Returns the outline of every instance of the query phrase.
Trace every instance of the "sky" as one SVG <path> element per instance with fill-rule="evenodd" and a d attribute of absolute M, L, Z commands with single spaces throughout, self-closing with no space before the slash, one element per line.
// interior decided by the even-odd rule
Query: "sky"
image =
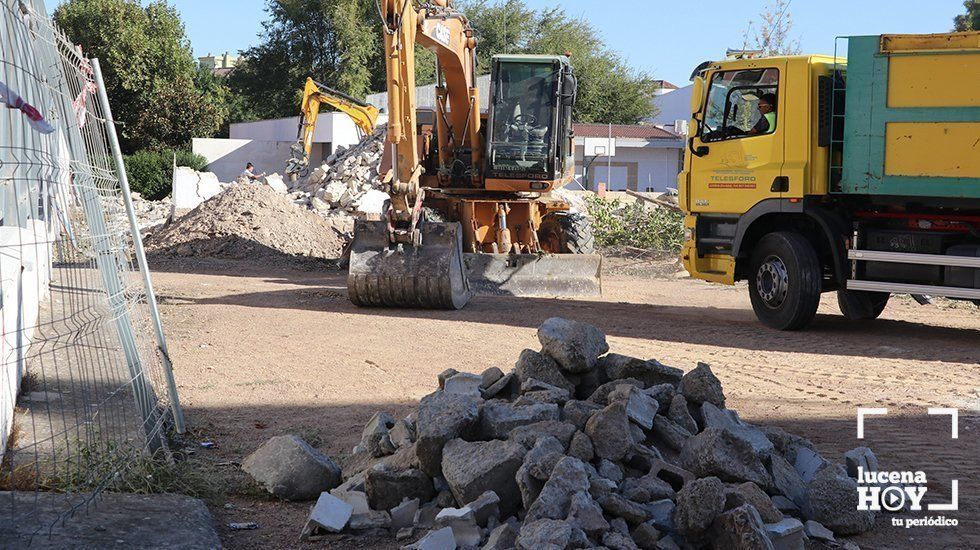
<path fill-rule="evenodd" d="M 681 86 L 686 84 L 692 69 L 702 61 L 722 58 L 727 48 L 741 48 L 743 33 L 750 19 L 758 21 L 758 14 L 769 0 L 703 0 L 699 1 L 621 0 L 572 0 L 561 2 L 542 0 L 524 0 L 535 8 L 562 6 L 569 14 L 588 18 L 601 32 L 608 45 L 623 55 L 629 63 L 659 79 L 665 79 Z M 788 10 L 794 22 L 791 35 L 799 40 L 804 53 L 834 53 L 835 37 L 862 34 L 948 32 L 952 27 L 952 17 L 964 11 L 961 0 L 792 0 Z M 266 19 L 265 0 L 169 0 L 181 13 L 196 56 L 242 50 L 261 41 L 262 21 Z"/>

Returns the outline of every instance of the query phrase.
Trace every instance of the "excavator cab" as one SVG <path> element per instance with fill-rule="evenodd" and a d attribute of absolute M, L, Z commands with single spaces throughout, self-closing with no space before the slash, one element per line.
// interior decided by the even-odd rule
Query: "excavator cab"
<path fill-rule="evenodd" d="M 485 174 L 488 190 L 548 191 L 567 174 L 568 160 L 573 154 L 571 143 L 571 115 L 576 93 L 577 84 L 568 58 L 564 56 L 526 55 L 516 56 L 499 55 L 492 58 L 491 93 Z M 494 182 L 498 180 L 527 180 L 526 189 L 514 189 L 515 182 Z"/>

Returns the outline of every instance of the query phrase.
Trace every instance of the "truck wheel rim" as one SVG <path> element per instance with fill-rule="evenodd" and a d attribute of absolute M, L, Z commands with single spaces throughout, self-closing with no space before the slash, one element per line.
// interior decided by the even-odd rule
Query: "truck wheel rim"
<path fill-rule="evenodd" d="M 787 269 L 781 259 L 774 256 L 769 256 L 760 267 L 757 274 L 756 283 L 758 293 L 767 307 L 774 308 L 778 308 L 784 301 L 786 297 L 789 285 Z"/>

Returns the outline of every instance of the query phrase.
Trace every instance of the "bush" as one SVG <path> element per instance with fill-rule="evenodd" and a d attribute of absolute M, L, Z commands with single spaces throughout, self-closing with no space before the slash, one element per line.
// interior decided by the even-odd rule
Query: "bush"
<path fill-rule="evenodd" d="M 594 195 L 586 197 L 588 212 L 593 221 L 593 230 L 597 244 L 601 247 L 630 246 L 650 250 L 678 253 L 683 243 L 683 213 L 669 208 L 659 208 L 647 209 L 641 201 L 625 204 L 618 199 L 606 200 Z"/>
<path fill-rule="evenodd" d="M 132 191 L 140 193 L 143 198 L 151 200 L 160 200 L 170 194 L 172 183 L 174 155 L 176 155 L 176 166 L 186 166 L 198 171 L 204 171 L 207 166 L 207 161 L 203 156 L 184 150 L 164 150 L 162 151 L 139 151 L 124 158 L 130 185 Z"/>

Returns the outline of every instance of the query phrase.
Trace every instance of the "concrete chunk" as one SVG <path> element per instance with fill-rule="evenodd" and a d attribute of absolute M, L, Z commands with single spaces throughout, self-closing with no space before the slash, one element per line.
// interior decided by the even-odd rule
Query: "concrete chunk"
<path fill-rule="evenodd" d="M 339 485 L 341 481 L 341 468 L 329 458 L 321 454 L 297 436 L 290 435 L 272 437 L 242 462 L 242 469 L 274 495 L 287 500 L 310 500 Z"/>
<path fill-rule="evenodd" d="M 310 515 L 309 522 L 331 533 L 337 533 L 342 531 L 346 526 L 352 515 L 353 507 L 349 504 L 335 497 L 329 493 L 323 492 L 320 496 Z"/>
<path fill-rule="evenodd" d="M 609 348 L 604 334 L 597 328 L 589 324 L 553 317 L 546 320 L 538 329 L 537 334 L 542 347 L 542 352 L 551 357 L 565 370 L 572 373 L 580 373 L 590 371 L 594 368 L 599 357 L 607 352 Z"/>
<path fill-rule="evenodd" d="M 638 387 L 631 385 L 625 384 L 616 387 L 607 397 L 607 402 L 624 402 L 627 414 L 631 421 L 647 430 L 653 429 L 654 419 L 658 411 L 659 407 L 658 401 L 645 394 Z"/>

